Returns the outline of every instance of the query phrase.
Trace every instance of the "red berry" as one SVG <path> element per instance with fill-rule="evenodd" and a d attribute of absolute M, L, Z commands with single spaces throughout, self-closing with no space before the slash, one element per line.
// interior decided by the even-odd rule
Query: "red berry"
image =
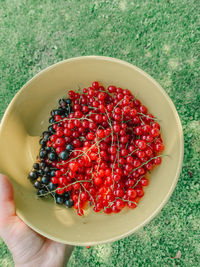
<path fill-rule="evenodd" d="M 64 194 L 65 191 L 66 190 L 61 187 L 57 187 L 56 193 L 60 195 Z"/>
<path fill-rule="evenodd" d="M 89 109 L 88 106 L 83 106 L 82 109 L 83 114 L 84 113 L 88 113 Z"/>
<path fill-rule="evenodd" d="M 112 212 L 112 208 L 108 208 L 110 207 L 104 209 L 104 213 L 109 214 Z"/>
<path fill-rule="evenodd" d="M 157 122 L 153 122 L 151 125 L 152 128 L 156 128 L 160 130 L 160 126 Z"/>
<path fill-rule="evenodd" d="M 145 178 L 143 178 L 140 180 L 140 184 L 143 186 L 148 186 L 149 184 L 149 180 Z"/>
<path fill-rule="evenodd" d="M 134 160 L 132 156 L 128 156 L 126 159 L 126 162 L 132 164 Z"/>
<path fill-rule="evenodd" d="M 137 112 L 137 110 L 135 109 L 131 109 L 129 113 L 130 116 L 134 118 L 136 118 Z"/>
<path fill-rule="evenodd" d="M 56 177 L 52 177 L 51 180 L 52 183 L 54 184 L 58 184 L 58 178 Z"/>
<path fill-rule="evenodd" d="M 120 138 L 120 142 L 126 144 L 128 141 L 128 136 L 121 136 Z"/>
<path fill-rule="evenodd" d="M 137 195 L 136 189 L 135 191 L 133 188 L 129 188 L 126 192 L 127 195 L 130 200 L 136 199 L 135 198 Z"/>
<path fill-rule="evenodd" d="M 139 159 L 135 159 L 133 162 L 133 166 L 136 168 L 138 168 L 141 164 L 140 160 Z"/>
<path fill-rule="evenodd" d="M 141 189 L 136 189 L 137 195 L 138 197 L 142 197 L 144 195 L 144 191 Z"/>
<path fill-rule="evenodd" d="M 133 209 L 137 207 L 137 204 L 130 201 L 129 201 L 127 205 L 129 208 Z"/>
<path fill-rule="evenodd" d="M 55 143 L 56 147 L 61 146 L 61 147 L 65 145 L 65 139 L 60 137 L 56 139 Z"/>
<path fill-rule="evenodd" d="M 60 115 L 56 115 L 55 118 L 56 123 L 57 122 L 62 120 L 62 117 Z"/>
<path fill-rule="evenodd" d="M 96 116 L 95 114 L 95 120 L 97 123 L 101 123 L 103 120 L 103 116 L 101 114 L 97 114 Z"/>
<path fill-rule="evenodd" d="M 122 112 L 121 108 L 117 107 L 114 109 L 114 113 L 118 114 L 119 115 L 123 114 L 122 113 Z"/>
<path fill-rule="evenodd" d="M 92 86 L 93 88 L 98 89 L 99 87 L 99 83 L 96 81 L 95 80 L 92 84 Z"/>
<path fill-rule="evenodd" d="M 137 144 L 137 146 L 139 149 L 144 150 L 147 146 L 146 142 L 141 140 L 139 140 Z"/>
<path fill-rule="evenodd" d="M 122 149 L 121 152 L 120 152 L 123 157 L 128 155 L 128 150 L 125 148 L 126 149 Z"/>
<path fill-rule="evenodd" d="M 104 100 L 106 97 L 106 93 L 102 92 L 101 91 L 98 95 L 98 99 L 100 100 Z"/>
<path fill-rule="evenodd" d="M 111 85 L 111 86 L 108 87 L 108 92 L 111 93 L 115 93 L 116 91 L 116 87 Z"/>
<path fill-rule="evenodd" d="M 119 181 L 121 178 L 122 177 L 118 174 L 114 174 L 112 177 L 115 182 Z"/>
<path fill-rule="evenodd" d="M 70 162 L 72 163 L 69 163 L 69 169 L 74 172 L 76 172 L 77 171 L 79 166 L 78 167 L 78 163 L 74 162 Z"/>
<path fill-rule="evenodd" d="M 99 177 L 98 177 L 94 179 L 94 184 L 98 186 L 102 184 L 102 179 Z"/>
<path fill-rule="evenodd" d="M 117 124 L 113 126 L 113 131 L 117 133 L 120 132 L 120 126 L 121 125 Z"/>
<path fill-rule="evenodd" d="M 141 105 L 139 108 L 139 112 L 143 113 L 144 114 L 148 113 L 147 112 L 147 110 L 146 106 Z"/>
<path fill-rule="evenodd" d="M 95 136 L 93 132 L 89 132 L 86 137 L 87 140 L 94 140 Z"/>
<path fill-rule="evenodd" d="M 100 112 L 105 113 L 105 109 L 106 110 L 104 105 L 99 105 L 99 108 Z"/>
<path fill-rule="evenodd" d="M 107 106 L 107 111 L 109 112 L 113 111 L 113 105 L 109 104 Z"/>
<path fill-rule="evenodd" d="M 159 136 L 160 132 L 158 128 L 152 128 L 150 131 L 151 135 L 154 137 L 155 137 Z"/>
<path fill-rule="evenodd" d="M 154 159 L 154 164 L 156 165 L 160 165 L 162 161 L 162 158 L 160 157 L 158 157 Z"/>
<path fill-rule="evenodd" d="M 84 128 L 88 128 L 89 126 L 89 121 L 87 120 L 83 120 L 82 125 Z"/>
<path fill-rule="evenodd" d="M 125 204 L 123 200 L 122 199 L 118 199 L 115 203 L 116 208 L 120 210 L 124 208 L 125 206 Z"/>
<path fill-rule="evenodd" d="M 124 195 L 124 191 L 122 189 L 118 189 L 114 191 L 114 195 L 117 197 L 123 197 Z"/>
<path fill-rule="evenodd" d="M 123 113 L 126 114 L 130 114 L 131 108 L 129 106 L 125 106 L 124 108 L 123 106 Z"/>
<path fill-rule="evenodd" d="M 164 145 L 162 144 L 155 144 L 154 147 L 155 151 L 160 152 L 164 150 Z"/>
<path fill-rule="evenodd" d="M 138 126 L 134 129 L 135 134 L 138 135 L 142 135 L 143 132 L 142 127 Z"/>
<path fill-rule="evenodd" d="M 88 194 L 86 192 L 82 192 L 80 195 L 80 200 L 85 201 L 88 199 Z"/>
<path fill-rule="evenodd" d="M 85 215 L 84 214 L 83 209 L 78 208 L 77 213 L 79 216 Z"/>

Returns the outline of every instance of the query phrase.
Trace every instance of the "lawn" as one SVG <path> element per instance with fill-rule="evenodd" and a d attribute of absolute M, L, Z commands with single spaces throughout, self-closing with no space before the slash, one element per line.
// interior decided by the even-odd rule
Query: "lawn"
<path fill-rule="evenodd" d="M 119 58 L 130 62 L 146 71 L 157 80 L 172 99 L 180 116 L 184 132 L 185 151 L 183 169 L 175 191 L 167 204 L 154 220 L 136 233 L 122 240 L 112 243 L 92 247 L 88 249 L 84 247 L 76 247 L 68 265 L 73 266 L 135 267 L 140 266 L 179 266 L 194 267 L 200 265 L 200 244 L 199 240 L 200 232 L 199 186 L 200 120 L 199 55 L 199 18 L 200 2 L 195 0 L 98 0 L 94 1 L 90 0 L 45 0 L 41 1 L 31 0 L 0 0 L 0 20 L 1 24 L 0 39 L 0 117 L 2 117 L 7 106 L 20 87 L 37 73 L 48 66 L 61 60 L 82 55 L 101 55 Z M 0 239 L 0 267 L 13 266 L 12 258 L 5 244 Z"/>

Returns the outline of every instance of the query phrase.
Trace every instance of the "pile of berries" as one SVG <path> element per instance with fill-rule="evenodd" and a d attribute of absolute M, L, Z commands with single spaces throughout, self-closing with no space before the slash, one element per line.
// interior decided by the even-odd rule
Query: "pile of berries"
<path fill-rule="evenodd" d="M 40 141 L 41 147 L 39 154 L 37 163 L 34 163 L 33 168 L 29 175 L 29 177 L 37 191 L 38 196 L 43 197 L 49 195 L 53 196 L 57 204 L 64 204 L 68 207 L 74 207 L 80 216 L 84 214 L 84 210 L 90 204 L 95 212 L 114 213 L 118 213 L 126 206 L 132 209 L 136 208 L 139 201 L 144 195 L 143 187 L 149 184 L 146 174 L 152 170 L 155 166 L 161 164 L 161 157 L 160 153 L 165 149 L 160 134 L 160 126 L 152 114 L 149 114 L 146 106 L 142 105 L 140 101 L 134 97 L 129 90 L 110 86 L 106 89 L 97 82 L 93 82 L 91 87 L 83 89 L 82 95 L 69 90 L 69 99 L 59 99 L 59 109 L 51 111 L 51 116 L 49 120 L 50 125 Z"/>

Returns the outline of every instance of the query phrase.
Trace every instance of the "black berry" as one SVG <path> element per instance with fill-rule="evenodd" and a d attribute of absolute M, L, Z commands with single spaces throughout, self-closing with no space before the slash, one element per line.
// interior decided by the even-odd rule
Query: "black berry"
<path fill-rule="evenodd" d="M 38 174 L 39 176 L 43 176 L 44 175 L 44 171 L 40 169 L 39 171 L 38 169 Z"/>
<path fill-rule="evenodd" d="M 48 154 L 48 156 L 49 160 L 53 161 L 57 160 L 55 159 L 57 158 L 55 153 L 52 152 Z"/>
<path fill-rule="evenodd" d="M 31 173 L 30 171 L 29 178 L 32 180 L 36 180 L 38 177 L 38 173 L 36 171 L 32 171 Z"/>
<path fill-rule="evenodd" d="M 53 124 L 55 122 L 54 117 L 50 117 L 49 122 L 51 124 Z"/>
<path fill-rule="evenodd" d="M 68 151 L 63 151 L 59 154 L 59 158 L 63 160 L 67 160 L 69 158 L 69 154 Z"/>
<path fill-rule="evenodd" d="M 39 155 L 41 159 L 42 158 L 46 158 L 47 154 L 48 153 L 44 150 L 41 150 Z"/>
<path fill-rule="evenodd" d="M 49 132 L 54 133 L 54 131 L 53 126 L 49 126 L 48 128 Z"/>
<path fill-rule="evenodd" d="M 35 170 L 39 170 L 39 164 L 38 163 L 34 163 L 33 166 L 33 167 Z"/>
<path fill-rule="evenodd" d="M 67 99 L 64 101 L 68 104 L 71 104 L 72 103 L 71 99 Z"/>
<path fill-rule="evenodd" d="M 63 204 L 64 202 L 64 198 L 61 196 L 57 196 L 56 199 L 56 203 L 59 204 Z"/>
<path fill-rule="evenodd" d="M 41 162 L 40 164 L 40 168 L 43 169 L 47 166 L 46 165 L 45 162 Z"/>
<path fill-rule="evenodd" d="M 43 137 L 44 141 L 48 141 L 49 138 L 51 134 L 49 133 L 51 132 L 46 131 L 44 132 L 43 133 Z"/>
<path fill-rule="evenodd" d="M 65 203 L 66 207 L 71 208 L 74 204 L 73 200 L 69 199 L 70 200 L 66 200 Z"/>
<path fill-rule="evenodd" d="M 70 193 L 69 192 L 65 192 L 64 195 L 65 200 L 69 200 L 70 198 Z"/>
<path fill-rule="evenodd" d="M 68 144 L 66 147 L 66 150 L 70 151 L 74 149 L 72 148 L 74 148 L 72 144 Z"/>
<path fill-rule="evenodd" d="M 56 185 L 50 182 L 47 187 L 48 187 L 49 190 L 52 191 L 56 189 Z"/>
<path fill-rule="evenodd" d="M 40 181 L 36 181 L 34 184 L 34 187 L 37 189 L 41 189 L 42 185 Z"/>
<path fill-rule="evenodd" d="M 44 168 L 44 172 L 46 173 L 50 172 L 50 168 L 48 166 Z"/>
<path fill-rule="evenodd" d="M 50 180 L 47 176 L 43 176 L 41 180 L 42 183 L 46 185 L 48 184 Z"/>
<path fill-rule="evenodd" d="M 51 177 L 55 176 L 55 171 L 53 169 L 50 174 Z"/>
<path fill-rule="evenodd" d="M 46 145 L 46 141 L 44 139 L 40 139 L 39 143 L 40 143 L 42 147 L 45 147 Z"/>
<path fill-rule="evenodd" d="M 43 197 L 44 197 L 44 195 L 48 192 L 43 188 L 41 189 L 39 189 L 37 193 L 38 196 Z"/>

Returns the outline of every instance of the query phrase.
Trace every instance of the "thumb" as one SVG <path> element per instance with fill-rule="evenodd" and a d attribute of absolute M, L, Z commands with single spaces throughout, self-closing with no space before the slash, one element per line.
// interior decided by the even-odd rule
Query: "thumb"
<path fill-rule="evenodd" d="M 14 195 L 13 187 L 8 179 L 5 175 L 4 175 L 0 174 L 0 231 L 1 233 L 5 226 L 8 226 L 9 222 L 11 222 L 13 218 L 14 220 L 15 214 Z"/>

